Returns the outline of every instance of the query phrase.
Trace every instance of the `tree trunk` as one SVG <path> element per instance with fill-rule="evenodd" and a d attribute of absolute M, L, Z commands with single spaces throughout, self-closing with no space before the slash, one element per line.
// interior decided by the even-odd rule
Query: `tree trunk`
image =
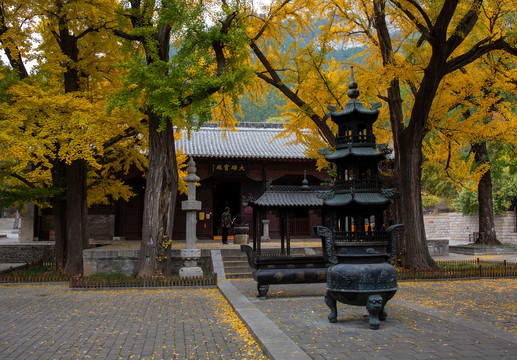
<path fill-rule="evenodd" d="M 159 132 L 160 118 L 149 109 L 148 113 L 149 125 L 149 148 L 148 173 L 145 191 L 142 237 L 139 259 L 138 277 L 169 275 L 170 253 L 170 245 L 167 249 L 162 246 L 163 241 L 171 238 L 172 232 L 178 185 L 178 176 L 175 153 L 174 134 L 172 125 L 168 121 L 164 130 Z"/>
<path fill-rule="evenodd" d="M 404 225 L 404 235 L 399 239 L 398 250 L 398 256 L 403 267 L 411 269 L 431 269 L 439 267 L 429 254 L 425 232 L 421 199 L 421 184 L 422 140 L 425 135 L 425 125 L 439 79 L 426 68 L 426 74 L 423 78 L 407 128 L 405 124 L 400 84 L 398 79 L 393 79 L 390 83 L 387 93 L 387 100 L 389 108 L 391 129 L 393 134 L 395 159 L 395 170 L 393 176 L 397 184 L 397 188 L 401 193 L 401 197 L 395 201 L 395 214 L 396 220 Z M 379 44 L 384 66 L 390 66 L 393 60 L 393 51 L 390 32 L 386 16 L 386 0 L 374 0 L 374 18 Z M 435 69 L 439 67 L 439 60 L 433 52 L 433 57 L 430 63 Z"/>
<path fill-rule="evenodd" d="M 88 242 L 88 226 L 86 188 L 86 164 L 85 160 L 79 159 L 72 162 L 67 168 L 67 177 L 66 181 L 67 185 L 66 217 L 67 249 L 67 260 L 64 271 L 67 275 L 74 276 L 81 275 L 83 270 L 83 263 L 82 252 Z"/>
<path fill-rule="evenodd" d="M 481 178 L 478 185 L 478 200 L 479 210 L 478 214 L 479 220 L 479 238 L 475 243 L 487 245 L 496 245 L 501 243 L 497 239 L 495 229 L 493 206 L 491 173 L 490 168 Z M 475 161 L 479 163 L 488 163 L 488 154 L 486 141 L 482 141 L 472 145 L 472 149 L 475 155 Z"/>
<path fill-rule="evenodd" d="M 81 275 L 83 270 L 83 249 L 87 248 L 89 240 L 88 231 L 87 179 L 87 162 L 83 159 L 73 160 L 71 164 L 66 166 L 66 236 L 67 261 L 65 267 L 65 273 L 72 276 Z M 80 76 L 76 64 L 79 59 L 79 48 L 78 41 L 80 38 L 71 31 L 68 27 L 66 16 L 59 17 L 59 35 L 56 39 L 63 54 L 67 56 L 72 62 L 68 65 L 63 77 L 65 93 L 71 93 L 80 91 Z"/>
<path fill-rule="evenodd" d="M 398 154 L 396 166 L 396 170 L 399 181 L 399 189 L 401 196 L 396 202 L 397 215 L 403 224 L 405 229 L 404 234 L 399 241 L 398 250 L 401 264 L 404 268 L 413 269 L 434 269 L 439 267 L 429 254 L 424 224 L 421 196 L 421 164 L 422 160 L 421 143 L 406 133 L 400 139 L 400 148 L 395 150 Z"/>
<path fill-rule="evenodd" d="M 57 198 L 53 199 L 51 203 L 53 211 L 53 218 L 55 237 L 54 251 L 56 262 L 56 269 L 60 270 L 64 269 L 67 256 L 66 255 L 66 201 L 64 198 L 66 194 L 60 194 Z M 66 169 L 64 162 L 55 159 L 51 173 L 52 175 L 52 182 L 54 187 L 65 187 Z"/>

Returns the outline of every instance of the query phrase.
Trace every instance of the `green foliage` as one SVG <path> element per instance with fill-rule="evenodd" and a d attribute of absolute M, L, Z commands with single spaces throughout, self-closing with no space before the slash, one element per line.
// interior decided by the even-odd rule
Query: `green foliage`
<path fill-rule="evenodd" d="M 18 81 L 19 81 L 19 76 L 14 70 L 0 62 L 0 102 L 11 103 L 11 96 L 8 92 L 8 89 Z"/>
<path fill-rule="evenodd" d="M 0 208 L 16 207 L 19 209 L 29 202 L 31 202 L 43 207 L 48 206 L 51 198 L 63 198 L 65 194 L 65 189 L 60 187 L 44 188 L 38 188 L 21 185 L 14 185 L 8 186 L 7 184 L 4 189 L 0 189 Z"/>
<path fill-rule="evenodd" d="M 246 81 L 254 75 L 250 67 L 245 65 L 248 57 L 248 42 L 244 26 L 238 15 L 233 19 L 230 26 L 225 31 L 221 31 L 221 23 L 236 10 L 237 2 L 225 5 L 219 13 L 213 14 L 216 18 L 214 25 L 208 25 L 205 16 L 207 10 L 202 3 L 194 6 L 188 6 L 182 1 L 168 1 L 163 3 L 159 11 L 160 16 L 153 31 L 162 26 L 167 25 L 171 27 L 174 39 L 169 61 L 165 61 L 158 56 L 158 49 L 146 44 L 146 57 L 135 54 L 133 60 L 124 64 L 129 71 L 124 90 L 115 94 L 112 98 L 110 107 L 131 105 L 135 109 L 149 106 L 161 120 L 162 129 L 168 120 L 179 126 L 195 127 L 212 119 L 212 110 L 216 103 L 215 93 L 228 95 L 233 103 L 237 103 L 238 95 L 243 93 Z M 151 36 L 146 27 L 133 28 L 133 34 L 138 35 Z M 216 47 L 224 48 L 224 65 L 222 59 L 217 57 Z"/>
<path fill-rule="evenodd" d="M 425 193 L 423 193 L 422 196 L 422 206 L 427 209 L 428 209 L 437 205 L 440 203 L 440 198 L 437 196 Z"/>
<path fill-rule="evenodd" d="M 478 213 L 478 203 L 477 199 L 478 195 L 477 191 L 471 191 L 465 188 L 460 190 L 458 195 L 452 202 L 452 208 L 457 211 L 465 215 L 473 215 Z"/>
<path fill-rule="evenodd" d="M 242 122 L 265 122 L 272 118 L 277 118 L 281 112 L 280 108 L 286 104 L 286 101 L 280 97 L 276 91 L 270 90 L 262 102 L 255 102 L 250 96 L 244 95 L 239 101 L 242 111 L 242 115 L 236 115 L 237 119 Z"/>
<path fill-rule="evenodd" d="M 493 188 L 492 195 L 494 210 L 494 214 L 500 214 L 508 210 L 511 201 L 511 197 L 517 195 L 517 150 L 514 145 L 506 143 L 496 143 L 490 146 L 490 151 L 493 155 L 491 161 L 491 175 Z M 452 203 L 454 209 L 464 214 L 477 214 L 478 208 L 477 191 L 473 191 L 463 188 L 459 193 L 457 197 Z"/>
<path fill-rule="evenodd" d="M 444 177 L 443 171 L 436 166 L 427 166 L 422 169 L 422 183 L 423 193 L 429 196 L 435 196 L 439 198 L 443 198 L 449 204 L 457 197 L 458 191 L 455 185 L 445 176 Z M 423 205 L 424 209 L 427 206 Z M 423 203 L 424 201 L 424 195 L 423 197 Z"/>
<path fill-rule="evenodd" d="M 41 266 L 34 268 L 30 269 L 17 271 L 18 274 L 45 274 L 51 272 L 51 267 L 47 266 Z"/>

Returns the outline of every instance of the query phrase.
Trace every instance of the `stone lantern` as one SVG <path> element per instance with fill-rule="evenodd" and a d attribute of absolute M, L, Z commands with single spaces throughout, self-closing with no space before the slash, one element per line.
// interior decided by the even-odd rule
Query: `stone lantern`
<path fill-rule="evenodd" d="M 181 257 L 184 261 L 184 267 L 180 268 L 179 273 L 180 277 L 196 277 L 203 276 L 203 272 L 201 268 L 197 266 L 197 261 L 201 256 L 201 249 L 196 249 L 197 235 L 196 237 L 197 211 L 201 210 L 201 201 L 196 200 L 196 183 L 201 179 L 195 174 L 196 170 L 194 159 L 190 158 L 187 167 L 187 176 L 184 178 L 188 185 L 188 199 L 182 202 L 182 210 L 186 211 L 186 248 L 180 250 Z"/>

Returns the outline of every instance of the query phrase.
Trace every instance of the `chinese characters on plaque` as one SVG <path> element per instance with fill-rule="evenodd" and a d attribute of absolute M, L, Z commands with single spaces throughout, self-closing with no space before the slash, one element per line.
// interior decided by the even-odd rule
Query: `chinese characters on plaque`
<path fill-rule="evenodd" d="M 210 163 L 211 174 L 217 174 L 222 175 L 220 174 L 237 175 L 243 175 L 247 174 L 249 169 L 248 162 L 244 161 L 214 161 Z"/>

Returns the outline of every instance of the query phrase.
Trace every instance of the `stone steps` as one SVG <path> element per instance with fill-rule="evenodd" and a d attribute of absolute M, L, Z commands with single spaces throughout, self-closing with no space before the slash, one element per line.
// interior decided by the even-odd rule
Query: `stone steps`
<path fill-rule="evenodd" d="M 249 265 L 247 259 L 246 254 L 242 253 L 239 249 L 226 249 L 221 251 L 222 258 L 224 266 L 225 274 L 227 279 L 250 278 L 252 277 L 252 270 Z"/>

